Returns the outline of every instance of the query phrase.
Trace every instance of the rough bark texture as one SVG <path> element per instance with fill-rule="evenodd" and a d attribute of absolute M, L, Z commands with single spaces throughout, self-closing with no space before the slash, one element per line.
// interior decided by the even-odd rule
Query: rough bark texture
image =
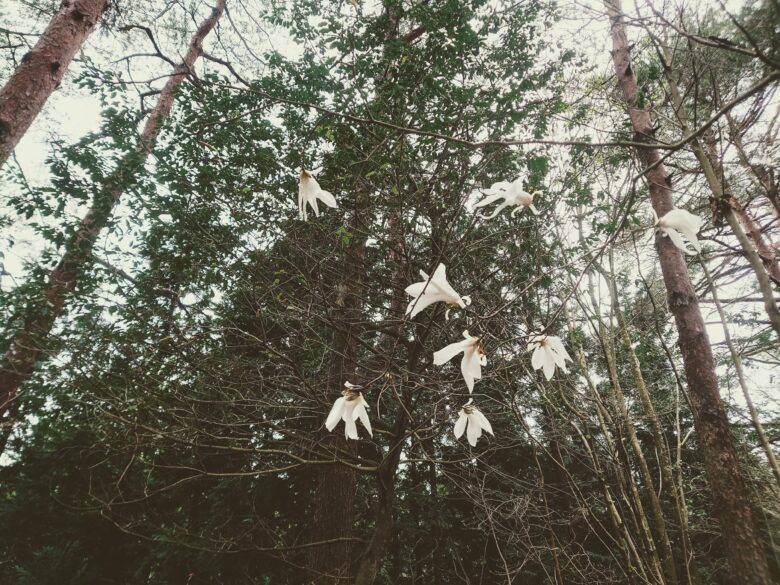
<path fill-rule="evenodd" d="M 92 31 L 108 4 L 107 0 L 65 0 L 32 50 L 23 57 L 19 65 L 0 93 L 0 167 L 2 166 L 40 111 L 50 95 L 59 85 L 72 59 Z"/>
<path fill-rule="evenodd" d="M 226 0 L 218 0 L 217 5 L 196 31 L 183 60 L 175 69 L 161 92 L 157 105 L 147 120 L 135 150 L 123 159 L 112 174 L 105 179 L 90 208 L 77 229 L 67 242 L 63 256 L 48 276 L 37 305 L 29 311 L 23 327 L 16 333 L 0 363 L 0 417 L 4 416 L 17 396 L 19 385 L 30 376 L 46 345 L 49 334 L 56 320 L 62 312 L 69 294 L 73 291 L 79 276 L 90 261 L 93 247 L 97 237 L 107 224 L 122 195 L 142 168 L 173 105 L 175 90 L 190 72 L 193 65 L 201 53 L 203 40 L 215 26 L 224 10 Z M 7 419 L 0 418 L 0 422 L 11 424 Z"/>
<path fill-rule="evenodd" d="M 720 399 L 712 352 L 696 297 L 682 253 L 666 238 L 658 237 L 656 244 L 668 297 L 669 307 L 674 316 L 687 379 L 697 437 L 705 464 L 706 472 L 731 569 L 730 582 L 735 584 L 769 585 L 770 581 L 766 558 L 754 524 L 753 513 L 723 405 Z M 653 128 L 649 113 L 638 107 L 637 81 L 631 66 L 630 53 L 619 0 L 605 0 L 610 17 L 615 71 L 627 105 L 636 140 L 651 144 L 655 142 Z M 668 175 L 663 165 L 658 164 L 660 157 L 658 150 L 651 148 L 637 148 L 638 156 L 644 166 L 656 165 L 645 174 L 653 206 L 659 218 L 673 208 Z"/>

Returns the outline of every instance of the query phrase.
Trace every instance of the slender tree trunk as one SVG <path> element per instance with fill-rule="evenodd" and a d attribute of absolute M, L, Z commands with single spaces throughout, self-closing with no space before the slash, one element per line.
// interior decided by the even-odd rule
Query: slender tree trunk
<path fill-rule="evenodd" d="M 74 56 L 92 31 L 108 4 L 107 0 L 65 0 L 32 50 L 23 57 L 20 64 L 0 92 L 0 168 L 3 165 L 40 111 L 50 95 L 59 85 Z"/>
<path fill-rule="evenodd" d="M 722 305 L 719 299 L 716 286 L 707 267 L 706 262 L 702 259 L 701 264 L 709 283 L 710 288 L 723 328 L 725 341 L 730 353 L 741 389 L 756 433 L 772 470 L 778 488 L 780 488 L 780 465 L 764 429 L 752 400 L 746 381 L 741 358 L 733 342 Z"/>
<path fill-rule="evenodd" d="M 750 500 L 739 466 L 739 462 L 724 408 L 720 398 L 712 351 L 695 294 L 682 253 L 668 238 L 657 237 L 656 243 L 670 307 L 675 319 L 689 390 L 693 417 L 711 491 L 731 569 L 731 583 L 748 585 L 770 585 L 767 561 L 754 522 Z M 612 54 L 616 75 L 627 105 L 636 140 L 651 144 L 655 143 L 653 126 L 648 112 L 639 107 L 637 83 L 631 64 L 629 48 L 619 0 L 604 0 L 611 22 Z M 648 147 L 636 149 L 640 160 L 649 169 L 645 174 L 652 204 L 659 217 L 671 210 L 673 206 L 668 174 L 661 163 L 658 149 Z"/>
<path fill-rule="evenodd" d="M 590 432 L 590 415 L 581 415 L 578 408 L 562 394 L 562 398 L 569 408 L 583 423 L 584 432 L 577 425 L 573 425 L 586 450 L 603 492 L 614 533 L 613 538 L 621 551 L 624 564 L 623 571 L 629 584 L 633 584 L 638 573 L 644 581 L 649 582 L 644 566 L 643 560 L 633 541 L 632 534 L 637 535 L 640 530 L 633 530 L 624 522 L 600 461 L 592 446 L 594 442 Z M 614 454 L 618 451 L 607 423 L 608 413 L 601 400 L 587 364 L 583 348 L 579 343 L 575 343 L 574 350 L 575 361 L 585 379 L 595 411 L 607 453 Z M 565 307 L 564 312 L 570 334 L 575 330 L 568 311 Z M 616 465 L 613 457 L 612 466 Z M 632 560 L 636 559 L 636 565 Z"/>
<path fill-rule="evenodd" d="M 680 532 L 682 543 L 682 552 L 686 567 L 687 581 L 692 584 L 698 582 L 697 571 L 689 536 L 686 516 L 683 510 L 680 493 L 682 486 L 678 486 L 675 480 L 669 450 L 661 428 L 660 422 L 654 407 L 641 370 L 641 365 L 632 345 L 627 326 L 620 307 L 618 290 L 612 275 L 605 272 L 601 272 L 609 285 L 612 302 L 612 308 L 623 343 L 624 348 L 628 355 L 637 390 L 646 413 L 654 439 L 662 481 L 669 490 Z"/>
<path fill-rule="evenodd" d="M 160 130 L 172 109 L 175 90 L 190 72 L 193 65 L 201 53 L 203 40 L 215 26 L 224 10 L 226 0 L 218 0 L 217 5 L 196 31 L 183 60 L 175 69 L 162 90 L 157 104 L 147 120 L 135 149 L 120 162 L 114 172 L 106 178 L 94 198 L 90 209 L 66 244 L 65 251 L 58 264 L 49 274 L 37 303 L 28 313 L 23 327 L 16 333 L 0 363 L 0 417 L 3 417 L 17 396 L 18 388 L 31 374 L 47 343 L 52 327 L 63 311 L 68 295 L 73 291 L 79 276 L 90 262 L 94 244 L 101 231 L 106 227 L 119 200 L 141 170 L 153 147 Z"/>
<path fill-rule="evenodd" d="M 747 237 L 753 245 L 769 277 L 775 285 L 780 286 L 780 265 L 776 252 L 766 240 L 761 228 L 737 198 L 725 176 L 725 171 L 722 159 L 717 152 L 712 131 L 707 131 L 704 135 L 704 140 L 707 147 L 707 153 L 712 164 L 716 171 L 722 185 L 722 194 L 725 204 L 729 206 L 742 227 Z"/>
<path fill-rule="evenodd" d="M 654 550 L 657 554 L 663 568 L 663 577 L 662 582 L 673 584 L 678 583 L 675 561 L 669 537 L 666 528 L 666 524 L 659 499 L 653 484 L 653 479 L 636 433 L 635 424 L 628 410 L 617 370 L 611 328 L 608 329 L 601 315 L 597 313 L 596 318 L 598 322 L 598 333 L 602 345 L 612 389 L 612 399 L 616 417 L 625 432 L 639 468 L 644 488 L 643 492 L 650 505 L 650 518 L 653 528 L 651 537 Z M 598 300 L 591 284 L 590 289 L 591 301 L 597 312 L 599 305 Z M 641 501 L 637 498 L 637 507 L 642 510 Z"/>
<path fill-rule="evenodd" d="M 714 167 L 719 161 L 714 147 L 712 134 L 708 131 L 710 142 L 710 152 L 706 152 L 698 138 L 692 138 L 691 143 L 692 149 L 701 166 L 705 178 L 715 200 L 730 226 L 755 274 L 758 287 L 764 301 L 765 310 L 776 333 L 780 338 L 780 310 L 774 300 L 774 288 L 772 284 L 773 273 L 778 268 L 774 254 L 764 242 L 761 232 L 745 212 L 733 194 L 723 172 L 719 176 Z M 684 134 L 689 134 L 691 130 L 685 106 L 676 81 L 671 72 L 670 58 L 662 51 L 660 51 L 673 105 Z"/>

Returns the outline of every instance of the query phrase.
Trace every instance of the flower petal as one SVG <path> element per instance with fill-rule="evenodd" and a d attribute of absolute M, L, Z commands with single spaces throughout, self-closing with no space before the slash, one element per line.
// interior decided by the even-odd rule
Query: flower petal
<path fill-rule="evenodd" d="M 482 429 L 483 429 L 490 434 L 494 435 L 493 431 L 492 426 L 488 420 L 480 410 L 474 409 L 473 414 L 477 419 Z"/>
<path fill-rule="evenodd" d="M 475 208 L 480 208 L 488 205 L 500 199 L 505 198 L 505 194 L 497 193 L 488 196 L 483 199 L 475 204 Z"/>
<path fill-rule="evenodd" d="M 359 398 L 360 403 L 355 408 L 355 412 L 353 416 L 353 420 L 359 419 L 368 432 L 370 436 L 374 437 L 373 436 L 372 428 L 371 425 L 367 410 L 368 405 L 362 395 Z"/>
<path fill-rule="evenodd" d="M 356 424 L 354 419 L 350 415 L 345 421 L 345 437 L 348 439 L 358 440 L 359 437 Z"/>
<path fill-rule="evenodd" d="M 459 418 L 454 427 L 454 434 L 457 440 L 462 436 L 465 430 L 467 422 L 467 416 L 462 408 L 459 414 Z"/>
<path fill-rule="evenodd" d="M 329 191 L 321 190 L 317 193 L 316 197 L 323 201 L 323 203 L 329 207 L 333 208 L 337 208 L 337 203 L 335 198 Z"/>
<path fill-rule="evenodd" d="M 546 346 L 542 347 L 543 355 L 543 371 L 545 376 L 548 381 L 552 378 L 555 370 L 555 359 L 554 354 L 550 348 Z"/>
<path fill-rule="evenodd" d="M 476 346 L 474 345 L 465 350 L 461 363 L 461 370 L 465 381 L 470 393 L 474 391 L 473 390 L 475 380 L 481 378 L 481 369 L 480 358 L 476 350 Z"/>
<path fill-rule="evenodd" d="M 343 414 L 344 404 L 346 401 L 346 397 L 340 397 L 335 401 L 327 418 L 325 425 L 328 431 L 332 431 L 341 419 Z"/>
<path fill-rule="evenodd" d="M 537 345 L 532 355 L 532 359 L 531 361 L 533 369 L 537 370 L 544 366 L 544 350 L 542 346 Z"/>
<path fill-rule="evenodd" d="M 666 228 L 661 231 L 666 235 L 667 235 L 674 245 L 685 253 L 691 255 L 695 253 L 688 248 L 685 242 L 682 237 L 675 229 L 671 228 Z"/>
<path fill-rule="evenodd" d="M 472 447 L 476 447 L 477 441 L 481 436 L 482 434 L 482 429 L 477 418 L 474 414 L 467 414 L 468 421 L 467 434 L 467 438 L 469 443 Z"/>
<path fill-rule="evenodd" d="M 474 345 L 476 343 L 471 339 L 464 340 L 451 344 L 440 350 L 434 353 L 433 363 L 436 365 L 443 365 L 451 359 L 468 348 Z"/>

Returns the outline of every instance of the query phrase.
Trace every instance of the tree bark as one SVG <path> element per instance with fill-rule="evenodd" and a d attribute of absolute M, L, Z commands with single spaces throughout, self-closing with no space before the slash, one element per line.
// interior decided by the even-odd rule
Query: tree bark
<path fill-rule="evenodd" d="M 16 333 L 0 363 L 0 418 L 4 416 L 17 396 L 19 387 L 31 374 L 47 344 L 48 337 L 54 324 L 63 311 L 68 296 L 74 289 L 78 278 L 90 261 L 95 241 L 110 219 L 121 197 L 142 168 L 152 149 L 161 128 L 172 109 L 175 90 L 190 72 L 193 65 L 201 53 L 203 40 L 215 26 L 224 10 L 226 0 L 218 0 L 217 5 L 196 31 L 183 60 L 175 69 L 162 90 L 157 104 L 147 120 L 134 151 L 125 156 L 112 174 L 104 179 L 100 189 L 94 198 L 90 209 L 66 244 L 64 253 L 57 265 L 49 274 L 37 302 L 27 314 L 23 327 Z"/>
<path fill-rule="evenodd" d="M 720 398 L 712 351 L 697 300 L 682 253 L 668 238 L 656 237 L 656 244 L 671 311 L 674 316 L 688 384 L 694 422 L 714 503 L 730 565 L 732 584 L 769 585 L 770 581 L 767 561 L 754 524 L 753 513 L 724 408 Z M 604 0 L 610 18 L 613 46 L 612 57 L 617 78 L 627 105 L 636 140 L 652 145 L 655 141 L 653 126 L 648 112 L 638 106 L 637 80 L 631 65 L 630 52 L 619 0 Z M 652 204 L 659 217 L 671 210 L 673 206 L 668 174 L 661 163 L 658 150 L 649 146 L 636 149 L 641 163 L 650 169 L 645 172 Z"/>
<path fill-rule="evenodd" d="M 107 0 L 65 0 L 32 50 L 23 57 L 18 67 L 0 92 L 0 168 L 3 165 L 40 111 L 50 95 L 59 85 L 72 59 L 92 31 L 108 4 Z"/>

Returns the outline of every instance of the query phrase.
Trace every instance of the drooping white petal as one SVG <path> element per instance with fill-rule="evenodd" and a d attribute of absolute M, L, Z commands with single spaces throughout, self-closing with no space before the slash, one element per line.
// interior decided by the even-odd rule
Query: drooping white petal
<path fill-rule="evenodd" d="M 476 416 L 472 413 L 467 415 L 468 420 L 467 433 L 467 438 L 469 443 L 472 447 L 476 447 L 477 441 L 481 436 L 482 434 L 482 428 L 479 421 Z"/>
<path fill-rule="evenodd" d="M 332 431 L 338 423 L 342 418 L 344 408 L 344 404 L 347 398 L 342 396 L 335 401 L 329 414 L 326 420 L 325 425 L 328 431 Z"/>
<path fill-rule="evenodd" d="M 462 436 L 465 430 L 467 424 L 468 418 L 464 410 L 462 408 L 459 412 L 459 418 L 455 425 L 454 430 L 454 436 L 458 439 Z"/>
<path fill-rule="evenodd" d="M 543 367 L 544 361 L 544 349 L 540 346 L 536 346 L 532 355 L 532 366 L 534 370 L 539 369 Z"/>
<path fill-rule="evenodd" d="M 493 431 L 492 426 L 486 417 L 478 409 L 474 408 L 473 415 L 483 430 L 494 436 L 494 432 Z"/>
<path fill-rule="evenodd" d="M 691 255 L 695 254 L 695 252 L 689 248 L 685 242 L 680 234 L 674 229 L 670 228 L 666 228 L 661 230 L 662 235 L 668 237 L 677 248 L 681 250 L 685 253 Z"/>
<path fill-rule="evenodd" d="M 359 438 L 357 427 L 355 421 L 352 417 L 352 412 L 350 415 L 345 418 L 345 437 L 348 439 L 358 440 Z"/>
<path fill-rule="evenodd" d="M 478 344 L 472 344 L 464 351 L 464 355 L 461 362 L 461 370 L 465 381 L 470 393 L 473 391 L 475 380 L 481 378 L 481 372 L 482 358 L 485 356 L 481 356 L 478 349 Z"/>
<path fill-rule="evenodd" d="M 331 208 L 337 208 L 337 202 L 334 196 L 328 191 L 324 190 L 320 190 L 317 196 L 326 205 Z"/>
<path fill-rule="evenodd" d="M 573 361 L 563 345 L 563 344 L 560 338 L 556 336 L 548 336 L 547 340 L 555 358 L 556 365 L 561 368 L 565 372 L 567 373 L 566 360 Z"/>
<path fill-rule="evenodd" d="M 510 202 L 506 201 L 506 200 L 498 206 L 497 207 L 491 215 L 487 216 L 481 216 L 482 218 L 487 220 L 495 218 L 501 211 L 509 205 L 510 205 Z M 512 212 L 513 215 L 517 209 Z"/>
<path fill-rule="evenodd" d="M 548 381 L 552 378 L 555 370 L 555 359 L 554 354 L 551 349 L 547 346 L 543 346 L 543 371 L 545 376 Z"/>
<path fill-rule="evenodd" d="M 406 314 L 410 315 L 410 318 L 413 318 L 423 310 L 429 306 L 438 302 L 447 302 L 448 298 L 443 294 L 439 292 L 433 293 L 428 290 L 424 293 L 410 301 L 407 307 Z"/>
<path fill-rule="evenodd" d="M 500 199 L 504 198 L 504 193 L 494 193 L 496 194 L 489 195 L 475 204 L 475 208 L 480 208 L 490 204 Z"/>
<path fill-rule="evenodd" d="M 361 393 L 359 399 L 360 403 L 355 409 L 356 416 L 358 417 L 363 425 L 366 429 L 368 431 L 369 435 L 373 437 L 372 429 L 367 409 L 368 405 Z"/>
<path fill-rule="evenodd" d="M 315 217 L 319 217 L 318 201 L 316 195 L 311 197 L 310 197 L 309 201 L 308 199 L 309 204 L 312 208 L 315 214 Z"/>

